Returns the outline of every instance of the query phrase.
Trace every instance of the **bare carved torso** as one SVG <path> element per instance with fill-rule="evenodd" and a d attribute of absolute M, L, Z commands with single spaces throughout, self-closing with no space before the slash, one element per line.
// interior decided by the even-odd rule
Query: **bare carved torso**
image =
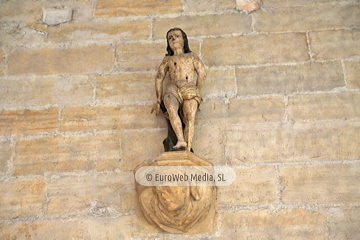
<path fill-rule="evenodd" d="M 185 53 L 185 54 L 170 56 L 167 57 L 167 61 L 168 71 L 170 78 L 170 82 L 175 85 L 179 87 L 182 87 L 188 85 L 196 85 L 196 81 L 194 75 L 195 75 L 194 58 L 195 54 L 191 53 Z"/>

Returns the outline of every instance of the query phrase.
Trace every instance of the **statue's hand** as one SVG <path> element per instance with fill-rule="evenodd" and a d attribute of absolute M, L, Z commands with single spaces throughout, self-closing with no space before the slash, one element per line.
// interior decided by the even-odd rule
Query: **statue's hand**
<path fill-rule="evenodd" d="M 160 103 L 156 103 L 155 105 L 154 103 L 153 109 L 152 107 L 151 113 L 155 112 L 156 115 L 159 115 L 160 111 Z"/>

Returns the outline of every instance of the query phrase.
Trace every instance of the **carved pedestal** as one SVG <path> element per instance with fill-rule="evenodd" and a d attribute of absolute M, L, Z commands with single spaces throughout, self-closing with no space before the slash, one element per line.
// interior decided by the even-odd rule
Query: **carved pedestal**
<path fill-rule="evenodd" d="M 195 234 L 208 233 L 213 231 L 215 227 L 216 211 L 216 186 L 146 186 L 140 185 L 136 180 L 136 190 L 138 194 L 140 206 L 144 216 L 150 224 L 154 224 L 166 232 L 175 233 L 180 233 Z M 176 152 L 166 152 L 158 156 L 155 160 L 145 161 L 134 170 L 135 174 L 141 167 L 148 166 L 212 166 L 211 164 L 188 151 L 180 151 Z"/>

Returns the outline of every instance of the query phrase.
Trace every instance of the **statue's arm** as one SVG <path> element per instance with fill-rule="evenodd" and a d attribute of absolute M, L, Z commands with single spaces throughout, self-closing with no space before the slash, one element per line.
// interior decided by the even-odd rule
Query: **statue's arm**
<path fill-rule="evenodd" d="M 197 86 L 199 89 L 200 90 L 205 82 L 206 77 L 206 73 L 204 64 L 203 63 L 198 56 L 194 53 L 194 65 L 195 71 L 196 71 L 198 76 L 197 81 Z"/>
<path fill-rule="evenodd" d="M 155 78 L 155 88 L 156 92 L 157 102 L 154 106 L 151 112 L 154 112 L 155 110 L 156 115 L 158 115 L 160 111 L 160 105 L 162 101 L 163 87 L 163 82 L 166 74 L 168 70 L 168 59 L 169 58 L 165 57 L 160 65 Z"/>

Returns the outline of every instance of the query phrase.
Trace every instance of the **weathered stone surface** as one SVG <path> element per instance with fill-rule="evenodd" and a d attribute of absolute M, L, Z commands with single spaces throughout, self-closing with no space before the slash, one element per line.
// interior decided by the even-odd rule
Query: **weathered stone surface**
<path fill-rule="evenodd" d="M 313 58 L 317 60 L 326 60 L 348 58 L 354 57 L 360 55 L 360 29 L 354 29 L 352 30 L 344 30 L 313 32 L 309 32 L 310 42 L 310 49 L 313 54 Z"/>
<path fill-rule="evenodd" d="M 282 34 L 262 35 L 254 35 L 230 37 L 220 37 L 204 39 L 202 46 L 202 57 L 203 55 L 205 65 L 209 66 L 220 65 L 235 65 L 261 63 L 275 63 L 284 62 L 305 61 L 309 59 L 308 51 L 306 41 L 306 35 L 301 33 L 286 33 Z M 268 50 L 272 48 L 272 52 Z"/>
<path fill-rule="evenodd" d="M 5 175 L 7 170 L 8 170 L 8 161 L 10 161 L 12 156 L 13 151 L 10 140 L 0 139 L 0 175 Z"/>
<path fill-rule="evenodd" d="M 37 2 L 29 1 L 22 1 L 20 5 L 19 2 L 11 1 L 6 1 L 1 3 L 0 18 L 1 21 L 35 21 L 39 18 L 41 17 L 42 8 L 41 7 Z"/>
<path fill-rule="evenodd" d="M 67 22 L 69 22 L 72 20 L 73 10 L 70 8 L 42 8 L 42 22 L 48 25 L 55 25 Z"/>
<path fill-rule="evenodd" d="M 345 61 L 344 64 L 345 79 L 347 84 L 347 88 L 354 89 L 359 89 L 360 87 L 360 61 Z"/>
<path fill-rule="evenodd" d="M 116 210 L 119 212 L 124 213 L 133 213 L 138 211 L 139 210 L 139 206 L 138 197 L 135 190 L 133 189 L 121 189 L 121 191 L 119 194 L 119 200 L 120 202 L 118 206 L 116 206 Z"/>
<path fill-rule="evenodd" d="M 359 239 L 360 237 L 359 221 L 360 221 L 360 207 L 350 207 L 346 209 L 340 208 L 331 208 L 328 210 L 329 218 L 330 237 L 337 240 L 344 239 Z"/>
<path fill-rule="evenodd" d="M 128 0 L 124 1 L 120 0 L 99 0 L 96 5 L 95 16 L 98 17 L 111 17 L 120 16 L 137 15 L 160 14 L 165 14 L 181 12 L 182 10 L 182 4 L 181 0 L 169 0 L 160 2 L 155 0 L 144 0 L 134 1 Z"/>
<path fill-rule="evenodd" d="M 144 160 L 155 159 L 155 157 L 164 152 L 164 148 L 162 142 L 167 136 L 167 130 L 163 129 L 158 129 L 156 130 L 123 130 L 120 135 L 121 141 L 121 159 L 120 168 L 123 170 L 134 170 L 137 165 L 141 164 Z M 165 122 L 165 120 L 160 117 L 153 117 L 149 116 L 149 118 L 155 118 L 155 121 Z"/>
<path fill-rule="evenodd" d="M 236 205 L 254 205 L 271 204 L 277 201 L 277 195 L 276 174 L 275 167 L 244 167 L 242 168 L 233 168 L 236 172 L 236 179 L 234 183 L 229 186 L 220 187 L 219 190 L 218 203 L 220 206 L 229 207 Z"/>
<path fill-rule="evenodd" d="M 207 74 L 206 81 L 206 82 L 202 88 L 201 91 L 203 98 L 218 97 L 222 97 L 235 96 L 236 90 L 236 88 L 235 73 L 233 69 L 206 69 Z"/>
<path fill-rule="evenodd" d="M 126 215 L 128 216 L 123 216 L 107 218 L 92 217 L 88 217 L 65 220 L 64 219 L 58 220 L 41 220 L 30 222 L 24 222 L 2 223 L 0 226 L 0 238 L 3 239 L 130 239 L 132 226 L 135 220 L 133 215 Z"/>
<path fill-rule="evenodd" d="M 260 1 L 246 1 L 238 0 L 236 1 L 237 5 L 237 9 L 242 11 L 251 12 L 258 10 L 261 6 Z"/>
<path fill-rule="evenodd" d="M 0 49 L 0 76 L 3 76 L 5 74 L 6 68 L 5 62 L 6 54 L 4 49 Z"/>
<path fill-rule="evenodd" d="M 254 98 L 246 99 L 236 98 L 232 98 L 229 104 L 225 104 L 223 100 L 206 100 L 201 106 L 202 111 L 198 115 L 197 123 L 201 124 L 216 124 L 220 125 L 231 124 L 257 123 L 262 122 L 280 122 L 284 119 L 285 113 L 285 105 L 284 101 L 282 97 L 263 97 L 261 98 Z"/>
<path fill-rule="evenodd" d="M 47 193 L 50 200 L 48 204 L 47 211 L 48 214 L 67 214 L 85 212 L 103 215 L 111 215 L 121 210 L 119 207 L 122 200 L 121 193 L 123 188 L 134 188 L 134 180 L 133 173 L 106 174 L 100 174 L 93 176 L 69 176 L 50 179 L 48 183 Z"/>
<path fill-rule="evenodd" d="M 66 74 L 100 73 L 112 70 L 114 59 L 114 55 L 113 51 L 109 45 L 91 45 L 87 46 L 80 46 L 67 49 L 44 48 L 38 49 L 25 49 L 16 51 L 9 56 L 8 71 L 9 75 L 19 75 L 30 74 L 43 75 Z"/>
<path fill-rule="evenodd" d="M 360 116 L 360 93 L 356 92 L 355 93 L 349 92 L 351 93 L 324 94 L 319 94 L 297 95 L 289 97 L 288 108 L 289 118 L 293 121 L 322 120 L 329 119 L 347 119 L 356 118 Z"/>
<path fill-rule="evenodd" d="M 354 159 L 358 159 L 360 155 L 360 143 L 358 140 L 360 136 L 360 121 L 342 121 L 338 122 L 331 122 L 283 124 L 259 124 L 251 126 L 247 125 L 243 126 L 230 126 L 226 132 L 226 144 L 229 162 L 234 165 L 247 163 L 262 162 L 312 161 L 319 160 L 323 161 L 345 159 L 343 160 Z"/>
<path fill-rule="evenodd" d="M 344 87 L 345 85 L 344 79 L 342 71 L 342 67 L 340 62 L 329 62 L 325 63 L 309 63 L 298 65 L 276 66 L 271 66 L 248 68 L 236 68 L 237 88 L 237 95 L 255 95 L 281 93 L 306 92 L 309 91 L 327 91 L 339 87 Z"/>
<path fill-rule="evenodd" d="M 52 42 L 77 41 L 82 41 L 106 39 L 115 40 L 121 40 L 146 39 L 149 35 L 149 27 L 150 23 L 147 21 L 140 20 L 138 21 L 115 21 L 107 22 L 103 21 L 83 22 L 75 22 L 52 27 L 48 27 L 49 36 L 49 40 Z"/>
<path fill-rule="evenodd" d="M 165 56 L 167 44 L 165 41 L 158 43 L 136 43 L 122 44 L 118 44 L 116 48 L 116 53 L 118 65 L 120 69 L 130 70 L 145 69 L 156 69 L 160 64 Z M 189 40 L 189 45 L 191 50 L 196 53 L 199 53 L 199 49 L 198 42 Z M 164 32 L 164 40 L 165 38 L 166 32 Z"/>
<path fill-rule="evenodd" d="M 302 1 L 294 0 L 262 0 L 263 4 L 264 7 L 267 8 L 286 7 L 293 6 L 313 6 L 320 5 L 324 3 L 334 2 L 334 0 L 301 0 Z M 335 0 L 340 2 L 343 0 Z M 343 1 L 346 2 L 346 0 Z"/>
<path fill-rule="evenodd" d="M 124 44 L 120 44 L 116 46 L 116 51 L 118 66 L 121 69 L 129 69 L 127 70 L 136 69 L 142 69 L 140 68 L 149 69 L 153 69 L 157 68 L 160 64 L 166 52 L 166 41 L 159 43 L 152 43 L 146 44 L 140 43 Z"/>
<path fill-rule="evenodd" d="M 281 184 L 284 189 L 282 193 L 282 201 L 285 203 L 297 204 L 320 203 L 328 204 L 333 203 L 355 203 L 360 201 L 360 188 L 359 184 L 353 184 L 358 182 L 358 177 L 360 173 L 360 164 L 353 164 L 341 164 L 319 165 L 295 166 L 288 166 L 280 167 L 279 172 L 280 172 Z"/>
<path fill-rule="evenodd" d="M 14 80 L 6 79 L 0 79 L 0 95 L 2 96 L 2 100 L 0 103 L 0 108 L 6 108 L 25 107 L 44 106 L 50 104 L 66 105 L 75 104 L 85 104 L 93 100 L 93 88 L 94 88 L 88 78 L 84 76 L 70 77 L 64 77 L 60 76 L 58 77 L 32 78 L 26 77 Z"/>
<path fill-rule="evenodd" d="M 12 49 L 29 45 L 40 45 L 46 43 L 46 35 L 42 31 L 45 29 L 36 29 L 33 24 L 29 23 L 15 22 L 0 22 L 0 34 L 1 36 L 0 41 L 0 45 L 5 47 L 6 46 L 8 50 L 8 53 L 12 52 Z"/>
<path fill-rule="evenodd" d="M 196 125 L 220 125 L 227 121 L 225 117 L 229 116 L 228 115 L 229 104 L 224 102 L 226 101 L 225 100 L 219 99 L 205 99 L 201 104 L 199 108 L 201 110 L 197 112 L 196 119 Z"/>
<path fill-rule="evenodd" d="M 305 7 L 301 7 L 269 9 L 266 11 L 260 11 L 256 12 L 256 18 L 255 31 L 271 32 L 292 31 L 300 31 L 333 28 L 350 27 L 354 27 L 358 25 L 358 13 L 360 10 L 360 5 L 316 5 L 318 6 Z"/>
<path fill-rule="evenodd" d="M 109 76 L 98 76 L 97 81 L 98 85 L 96 89 L 96 98 L 97 102 L 104 103 L 130 103 L 139 102 L 156 101 L 155 88 L 155 81 L 154 81 L 156 73 L 155 72 L 151 73 L 128 73 L 120 74 Z"/>
<path fill-rule="evenodd" d="M 62 112 L 61 131 L 75 131 L 98 130 L 109 130 L 132 129 L 137 129 L 151 127 L 161 127 L 165 124 L 150 116 L 151 106 L 149 105 L 142 105 L 144 106 L 136 105 L 131 106 L 127 105 L 125 106 L 98 106 L 94 107 L 90 106 L 69 107 L 65 107 Z"/>
<path fill-rule="evenodd" d="M 235 8 L 235 5 L 234 0 L 230 0 L 212 1 L 205 1 L 191 0 L 187 0 L 186 3 L 185 7 L 185 11 L 190 12 L 215 12 L 221 10 L 230 10 Z"/>
<path fill-rule="evenodd" d="M 230 124 L 252 123 L 265 122 L 280 122 L 284 119 L 285 109 L 285 105 L 283 97 L 263 97 L 265 98 L 245 99 L 237 98 L 231 99 L 228 110 Z"/>
<path fill-rule="evenodd" d="M 319 239 L 323 240 L 327 239 L 326 232 L 326 218 L 318 213 L 303 209 L 285 209 L 275 213 L 270 213 L 266 210 L 245 210 L 234 213 L 226 212 L 221 214 L 222 227 L 221 230 L 221 236 L 219 239 L 287 239 Z"/>
<path fill-rule="evenodd" d="M 0 135 L 21 134 L 35 134 L 49 132 L 55 132 L 58 128 L 58 108 L 48 108 L 50 109 L 38 110 L 31 110 L 27 109 L 21 110 L 0 110 Z"/>
<path fill-rule="evenodd" d="M 64 0 L 60 2 L 56 0 L 40 1 L 22 0 L 20 5 L 18 1 L 5 1 L 1 3 L 0 14 L 0 21 L 16 21 L 33 22 L 37 22 L 42 16 L 42 8 L 51 7 L 56 7 L 61 8 L 65 6 L 70 6 L 73 10 L 73 19 L 78 20 L 87 20 L 92 18 L 93 5 L 93 1 Z"/>
<path fill-rule="evenodd" d="M 31 178 L 25 179 L 21 178 L 7 181 L 0 181 L 0 193 L 1 191 L 0 200 L 0 219 L 10 219 L 14 218 L 31 216 L 40 215 L 44 214 L 46 199 L 45 191 L 46 185 L 44 180 L 40 178 Z"/>
<path fill-rule="evenodd" d="M 223 132 L 221 126 L 209 125 L 211 126 L 200 126 L 196 125 L 195 128 L 196 130 L 194 136 L 192 147 L 195 154 L 199 155 L 203 159 L 211 163 L 216 166 L 225 166 L 225 151 L 224 144 L 225 140 Z"/>
<path fill-rule="evenodd" d="M 221 15 L 190 16 L 182 16 L 175 18 L 159 18 L 154 21 L 153 37 L 159 39 L 165 38 L 166 33 L 172 25 L 180 28 L 185 31 L 188 37 L 204 36 L 209 35 L 218 35 L 236 33 L 246 33 L 252 31 L 251 22 L 251 16 L 242 14 L 223 14 Z M 235 22 L 240 24 L 232 24 Z"/>
<path fill-rule="evenodd" d="M 78 136 L 66 137 L 50 137 L 38 139 L 22 140 L 16 144 L 16 151 L 17 155 L 14 161 L 15 175 L 38 174 L 49 172 L 62 172 L 83 171 L 96 170 L 100 171 L 117 169 L 119 165 L 120 153 L 120 141 L 116 135 L 108 134 L 101 134 L 91 135 L 83 134 Z"/>

